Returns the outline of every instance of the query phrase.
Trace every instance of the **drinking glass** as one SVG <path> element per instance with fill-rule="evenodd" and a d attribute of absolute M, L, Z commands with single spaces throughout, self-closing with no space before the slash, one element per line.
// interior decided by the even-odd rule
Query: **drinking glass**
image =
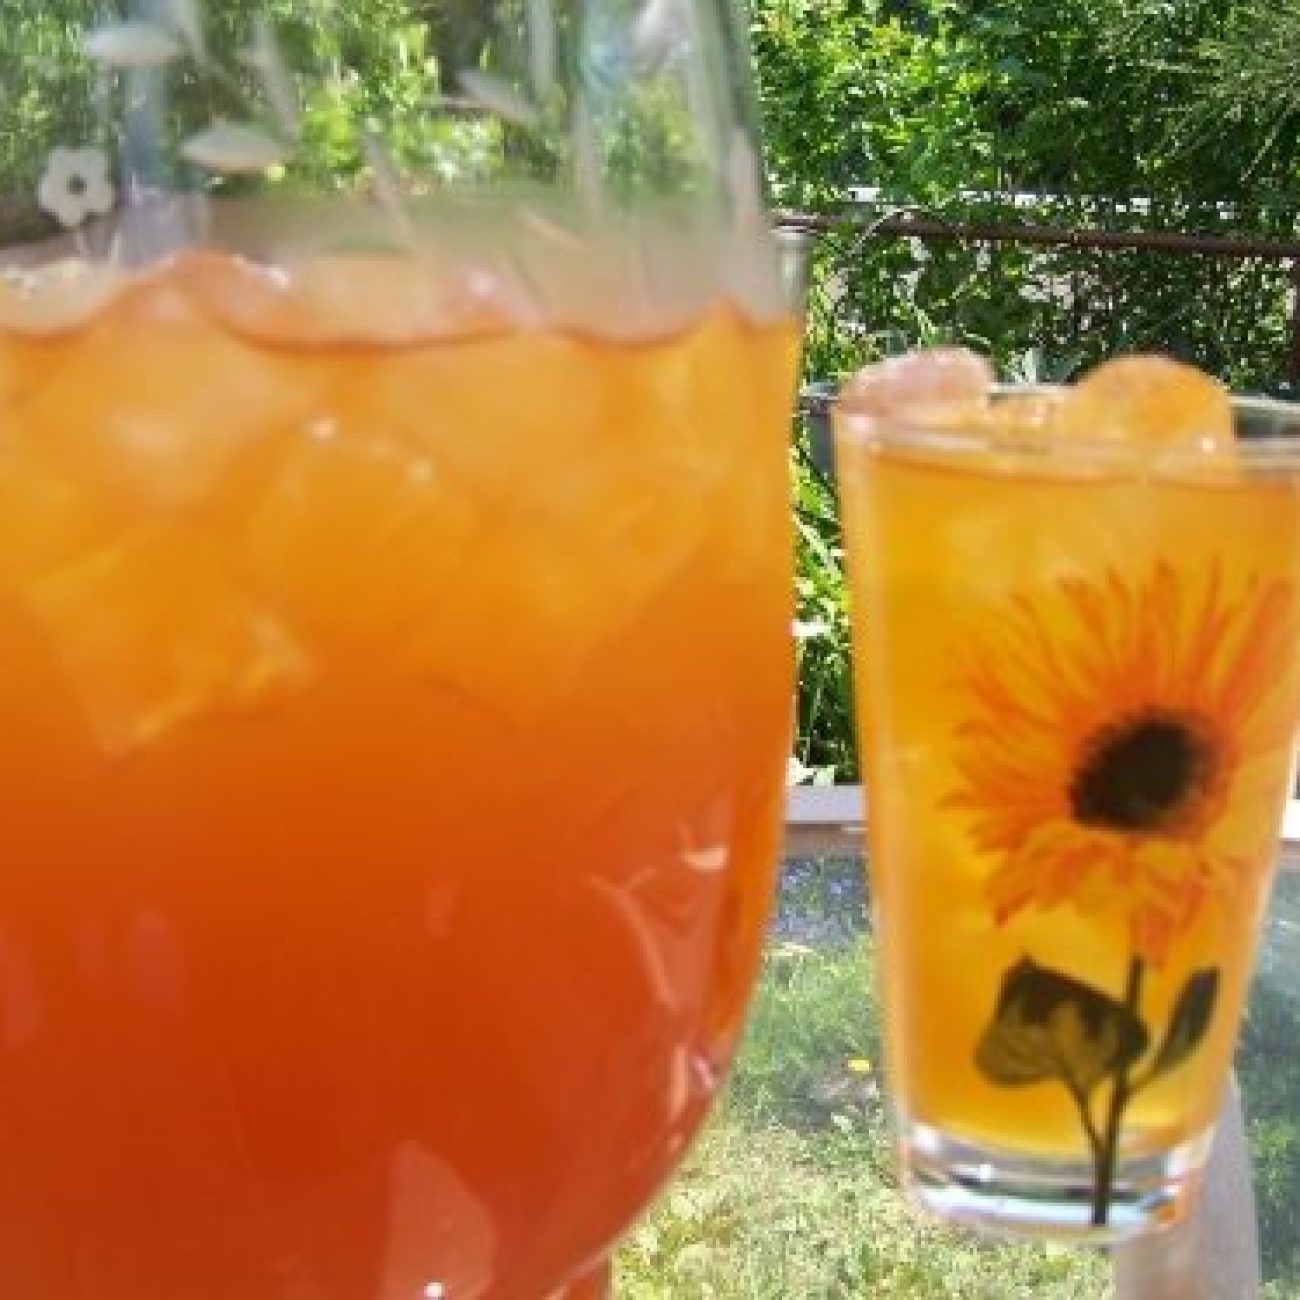
<path fill-rule="evenodd" d="M 0 826 L 0 1293 L 10 1300 L 456 1300 L 600 1294 L 610 1245 L 672 1169 L 716 1092 L 735 1043 L 761 942 L 780 828 L 792 698 L 787 440 L 798 332 L 765 214 L 742 27 L 723 0 L 155 1 L 120 10 L 32 0 L 0 32 Z"/>
<path fill-rule="evenodd" d="M 1169 447 L 1023 437 L 995 411 L 984 432 L 956 432 L 840 410 L 835 428 L 850 574 L 889 1071 L 905 1182 L 920 1205 L 959 1221 L 1008 1232 L 1107 1243 L 1179 1221 L 1192 1203 L 1226 1080 L 1274 860 L 1300 706 L 1300 409 L 1244 400 L 1235 407 L 1240 440 Z"/>

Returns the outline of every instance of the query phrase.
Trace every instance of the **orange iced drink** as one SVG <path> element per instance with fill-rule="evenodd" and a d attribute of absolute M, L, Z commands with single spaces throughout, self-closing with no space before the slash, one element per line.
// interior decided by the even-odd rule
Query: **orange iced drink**
<path fill-rule="evenodd" d="M 987 374 L 973 358 L 942 353 L 864 377 L 845 399 L 838 448 L 855 617 L 856 663 L 891 1074 L 908 1180 L 924 1205 L 959 1218 L 1007 1229 L 1113 1239 L 1178 1217 L 1185 1209 L 1224 1088 L 1274 856 L 1300 702 L 1300 461 L 1288 440 L 1234 446 L 1228 396 L 1204 376 L 1152 359 L 1108 364 L 1071 391 L 991 400 Z"/>
<path fill-rule="evenodd" d="M 359 259 L 286 279 L 217 257 L 187 257 L 125 284 L 60 272 L 8 285 L 0 301 L 0 812 L 6 845 L 0 907 L 0 1295 L 26 1300 L 419 1300 L 427 1296 L 537 1299 L 564 1285 L 570 1260 L 597 1260 L 680 1153 L 715 1090 L 734 1043 L 765 920 L 780 819 L 791 705 L 790 566 L 786 441 L 796 345 L 792 321 L 757 322 L 723 301 L 655 337 L 613 337 L 462 312 L 451 327 L 411 311 L 411 266 Z"/>

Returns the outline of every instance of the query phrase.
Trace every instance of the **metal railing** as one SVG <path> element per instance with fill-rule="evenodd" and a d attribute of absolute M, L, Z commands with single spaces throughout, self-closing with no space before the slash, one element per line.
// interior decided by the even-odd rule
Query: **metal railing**
<path fill-rule="evenodd" d="M 778 228 L 794 238 L 838 243 L 835 260 L 842 268 L 900 241 L 912 241 L 927 249 L 946 246 L 970 250 L 1021 249 L 1047 256 L 1074 255 L 1073 267 L 1044 267 L 1044 275 L 1067 283 L 1055 314 L 1049 305 L 1042 319 L 1052 320 L 1054 339 L 1095 331 L 1099 316 L 1122 320 L 1125 312 L 1123 285 L 1128 268 L 1118 264 L 1122 258 L 1197 260 L 1199 281 L 1205 288 L 1205 314 L 1213 314 L 1229 302 L 1239 308 L 1238 324 L 1249 329 L 1264 315 L 1284 311 L 1286 324 L 1272 371 L 1282 386 L 1300 386 L 1300 238 L 1232 233 L 1199 233 L 1168 229 L 1115 229 L 1047 223 L 1031 218 L 989 220 L 973 211 L 955 220 L 906 208 L 877 213 L 854 208 L 833 216 L 788 211 L 777 214 Z M 1185 349 L 1176 327 L 1188 325 L 1186 314 L 1170 313 L 1164 340 L 1156 327 L 1146 345 L 1176 352 Z M 851 315 L 853 291 L 850 285 L 844 290 L 843 315 Z M 1245 284 L 1240 268 L 1252 265 L 1257 273 Z M 1184 293 L 1186 312 L 1197 312 L 1199 304 Z M 1237 267 L 1236 280 L 1224 280 L 1223 267 Z M 1149 266 L 1143 262 L 1145 280 L 1150 280 Z"/>

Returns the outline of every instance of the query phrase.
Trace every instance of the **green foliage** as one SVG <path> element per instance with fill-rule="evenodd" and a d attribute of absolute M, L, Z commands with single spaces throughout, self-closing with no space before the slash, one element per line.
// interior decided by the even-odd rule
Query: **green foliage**
<path fill-rule="evenodd" d="M 946 22 L 909 26 L 874 0 L 764 0 L 754 11 L 753 42 L 763 100 L 764 125 L 775 198 L 783 206 L 824 209 L 837 206 L 849 186 L 886 184 L 891 191 L 924 201 L 976 182 L 981 164 L 990 161 L 990 141 L 978 122 L 977 101 L 989 75 L 970 54 L 966 39 Z"/>
<path fill-rule="evenodd" d="M 98 69 L 83 52 L 84 35 L 105 18 L 105 7 L 90 0 L 32 0 L 0 26 L 0 175 L 5 176 L 4 236 L 19 237 L 49 228 L 32 198 L 47 155 L 53 146 L 99 143 L 117 148 L 128 135 L 131 114 L 139 131 L 142 101 L 157 106 L 152 139 L 143 153 L 136 144 L 131 162 L 138 181 L 169 186 L 208 183 L 209 177 L 185 174 L 176 146 L 188 133 L 219 120 L 273 121 L 275 108 L 247 56 L 257 17 L 267 22 L 283 52 L 292 94 L 302 112 L 302 135 L 282 184 L 349 184 L 367 166 L 362 137 L 367 133 L 380 140 L 396 163 L 435 176 L 472 164 L 500 137 L 500 129 L 473 118 L 462 121 L 436 118 L 430 108 L 438 88 L 438 68 L 430 48 L 428 25 L 415 16 L 411 0 L 369 0 L 349 6 L 330 0 L 238 0 L 203 6 L 204 57 L 188 51 L 164 70 Z M 158 6 L 134 5 L 121 9 L 136 15 L 159 11 Z"/>
<path fill-rule="evenodd" d="M 722 114 L 700 106 L 726 103 L 726 96 L 706 94 L 669 54 L 637 60 L 630 53 L 634 29 L 619 5 L 582 6 L 574 0 L 546 0 L 549 40 L 530 42 L 540 10 L 532 0 L 119 0 L 114 7 L 89 0 L 18 0 L 0 35 L 0 160 L 10 207 L 0 210 L 0 239 L 53 231 L 33 199 L 47 155 L 53 146 L 101 143 L 117 156 L 117 173 L 140 191 L 206 190 L 244 195 L 269 188 L 316 194 L 359 186 L 391 195 L 395 177 L 417 196 L 457 181 L 550 179 L 559 168 L 600 180 L 606 199 L 629 200 L 716 189 L 726 145 Z M 284 166 L 225 176 L 185 162 L 182 145 L 200 131 L 224 122 L 256 127 L 285 146 Z M 151 23 L 177 45 L 172 57 L 91 59 L 83 48 L 85 34 L 116 18 Z M 271 45 L 280 53 L 271 76 L 258 53 Z M 479 74 L 477 89 L 461 74 Z"/>
<path fill-rule="evenodd" d="M 753 30 L 772 189 L 778 205 L 842 214 L 850 187 L 872 187 L 875 201 L 852 209 L 855 224 L 821 236 L 815 258 L 805 356 L 806 377 L 829 381 L 884 353 L 934 341 L 958 341 L 990 354 L 1005 379 L 1064 381 L 1119 351 L 1160 351 L 1194 362 L 1239 390 L 1291 395 L 1297 387 L 1290 351 L 1292 289 L 1288 267 L 1277 261 L 967 241 L 908 240 L 877 232 L 878 219 L 905 212 L 961 223 L 1294 238 L 1300 207 L 1300 94 L 1294 50 L 1300 46 L 1300 4 L 1290 0 L 1277 11 L 1258 0 L 1067 0 L 1052 6 L 1013 0 L 755 0 Z M 855 774 L 848 696 L 838 533 L 833 501 L 818 502 L 819 485 L 804 478 L 800 483 L 800 616 L 827 624 L 828 634 L 803 648 L 798 757 L 809 767 L 844 781 Z M 1017 190 L 1040 196 L 1027 206 L 1011 196 Z"/>
<path fill-rule="evenodd" d="M 1157 349 L 1194 361 L 1239 388 L 1286 392 L 1289 282 L 1285 267 L 1264 261 L 950 242 L 921 245 L 873 235 L 870 219 L 905 209 L 967 222 L 1290 237 L 1295 230 L 1298 158 L 1292 133 L 1300 92 L 1278 93 L 1294 61 L 1255 0 L 1068 0 L 1057 6 L 1029 6 L 1004 0 L 976 7 L 935 0 L 900 6 L 861 0 L 762 0 L 754 14 L 754 40 L 765 106 L 769 165 L 779 202 L 838 211 L 852 185 L 874 187 L 880 198 L 856 214 L 867 223 L 856 236 L 840 235 L 822 249 L 810 331 L 808 373 L 824 379 L 862 361 L 882 334 L 925 342 L 939 322 L 948 336 L 991 352 L 1009 376 L 1031 355 L 1038 372 L 1061 379 L 1118 350 Z M 1264 78 L 1257 86 L 1239 71 L 1254 40 Z M 1028 210 L 1008 197 L 1018 189 L 1041 195 Z M 1300 5 L 1279 21 L 1300 31 Z"/>
<path fill-rule="evenodd" d="M 798 673 L 798 726 L 794 756 L 809 776 L 825 781 L 852 781 L 857 771 L 852 710 L 852 672 L 846 588 L 833 485 L 813 465 L 805 442 L 800 450 L 795 472 L 796 602 Z"/>
<path fill-rule="evenodd" d="M 95 86 L 91 66 L 78 52 L 81 34 L 95 12 L 94 0 L 50 0 L 12 18 L 7 11 L 0 28 L 0 175 L 5 178 L 0 209 L 0 236 L 31 237 L 46 225 L 31 203 L 18 196 L 34 195 L 48 149 L 57 143 L 76 144 L 97 138 Z"/>
<path fill-rule="evenodd" d="M 905 202 L 943 203 L 962 190 L 1038 190 L 1067 196 L 1163 196 L 1185 202 L 1279 198 L 1292 205 L 1298 180 L 1296 145 L 1300 99 L 1294 77 L 1300 6 L 1246 0 L 1063 0 L 1050 6 L 995 0 L 973 6 L 954 0 L 759 0 L 754 11 L 754 44 L 765 105 L 766 132 L 776 194 L 783 203 L 835 205 L 850 185 L 872 185 Z"/>

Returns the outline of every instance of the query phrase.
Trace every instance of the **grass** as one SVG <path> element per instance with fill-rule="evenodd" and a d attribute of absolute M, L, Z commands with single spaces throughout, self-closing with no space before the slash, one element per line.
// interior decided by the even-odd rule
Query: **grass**
<path fill-rule="evenodd" d="M 668 1300 L 686 1296 L 709 1300 L 827 1300 L 864 1296 L 916 1300 L 1102 1297 L 1109 1292 L 1109 1268 L 1100 1254 L 1062 1247 L 997 1245 L 921 1220 L 905 1204 L 897 1188 L 877 1070 L 879 1043 L 874 999 L 870 994 L 869 939 L 816 948 L 785 940 L 775 943 L 766 959 L 748 1032 L 725 1099 L 680 1174 L 619 1253 L 617 1293 L 621 1300 Z"/>
<path fill-rule="evenodd" d="M 825 861 L 789 863 L 783 874 L 776 921 L 742 1049 L 712 1122 L 652 1212 L 627 1238 L 618 1259 L 619 1300 L 857 1300 L 940 1300 L 944 1298 L 1079 1300 L 1109 1295 L 1111 1270 L 1100 1253 L 1065 1247 L 998 1245 L 922 1220 L 906 1206 L 898 1190 L 880 1078 L 879 1022 L 859 863 Z M 1264 1275 L 1263 1300 L 1300 1300 L 1300 958 L 1300 873 L 1285 873 L 1278 883 L 1237 1057 L 1251 1146 Z"/>
<path fill-rule="evenodd" d="M 667 1300 L 687 1296 L 710 1300 L 822 1300 L 862 1296 L 935 1300 L 940 1297 L 1100 1297 L 1107 1293 L 1108 1271 L 1101 1259 L 1063 1248 L 999 1249 L 918 1222 L 876 1167 L 873 1146 L 853 1133 L 813 1136 L 775 1129 L 754 1131 L 725 1113 L 702 1139 L 688 1165 L 652 1215 L 631 1237 L 620 1258 L 618 1295 L 624 1300 Z"/>
<path fill-rule="evenodd" d="M 1300 874 L 1289 870 L 1279 876 L 1270 907 L 1270 920 L 1242 1028 L 1237 1060 L 1251 1150 L 1266 1297 L 1270 1300 L 1300 1299 L 1300 1049 Z"/>

